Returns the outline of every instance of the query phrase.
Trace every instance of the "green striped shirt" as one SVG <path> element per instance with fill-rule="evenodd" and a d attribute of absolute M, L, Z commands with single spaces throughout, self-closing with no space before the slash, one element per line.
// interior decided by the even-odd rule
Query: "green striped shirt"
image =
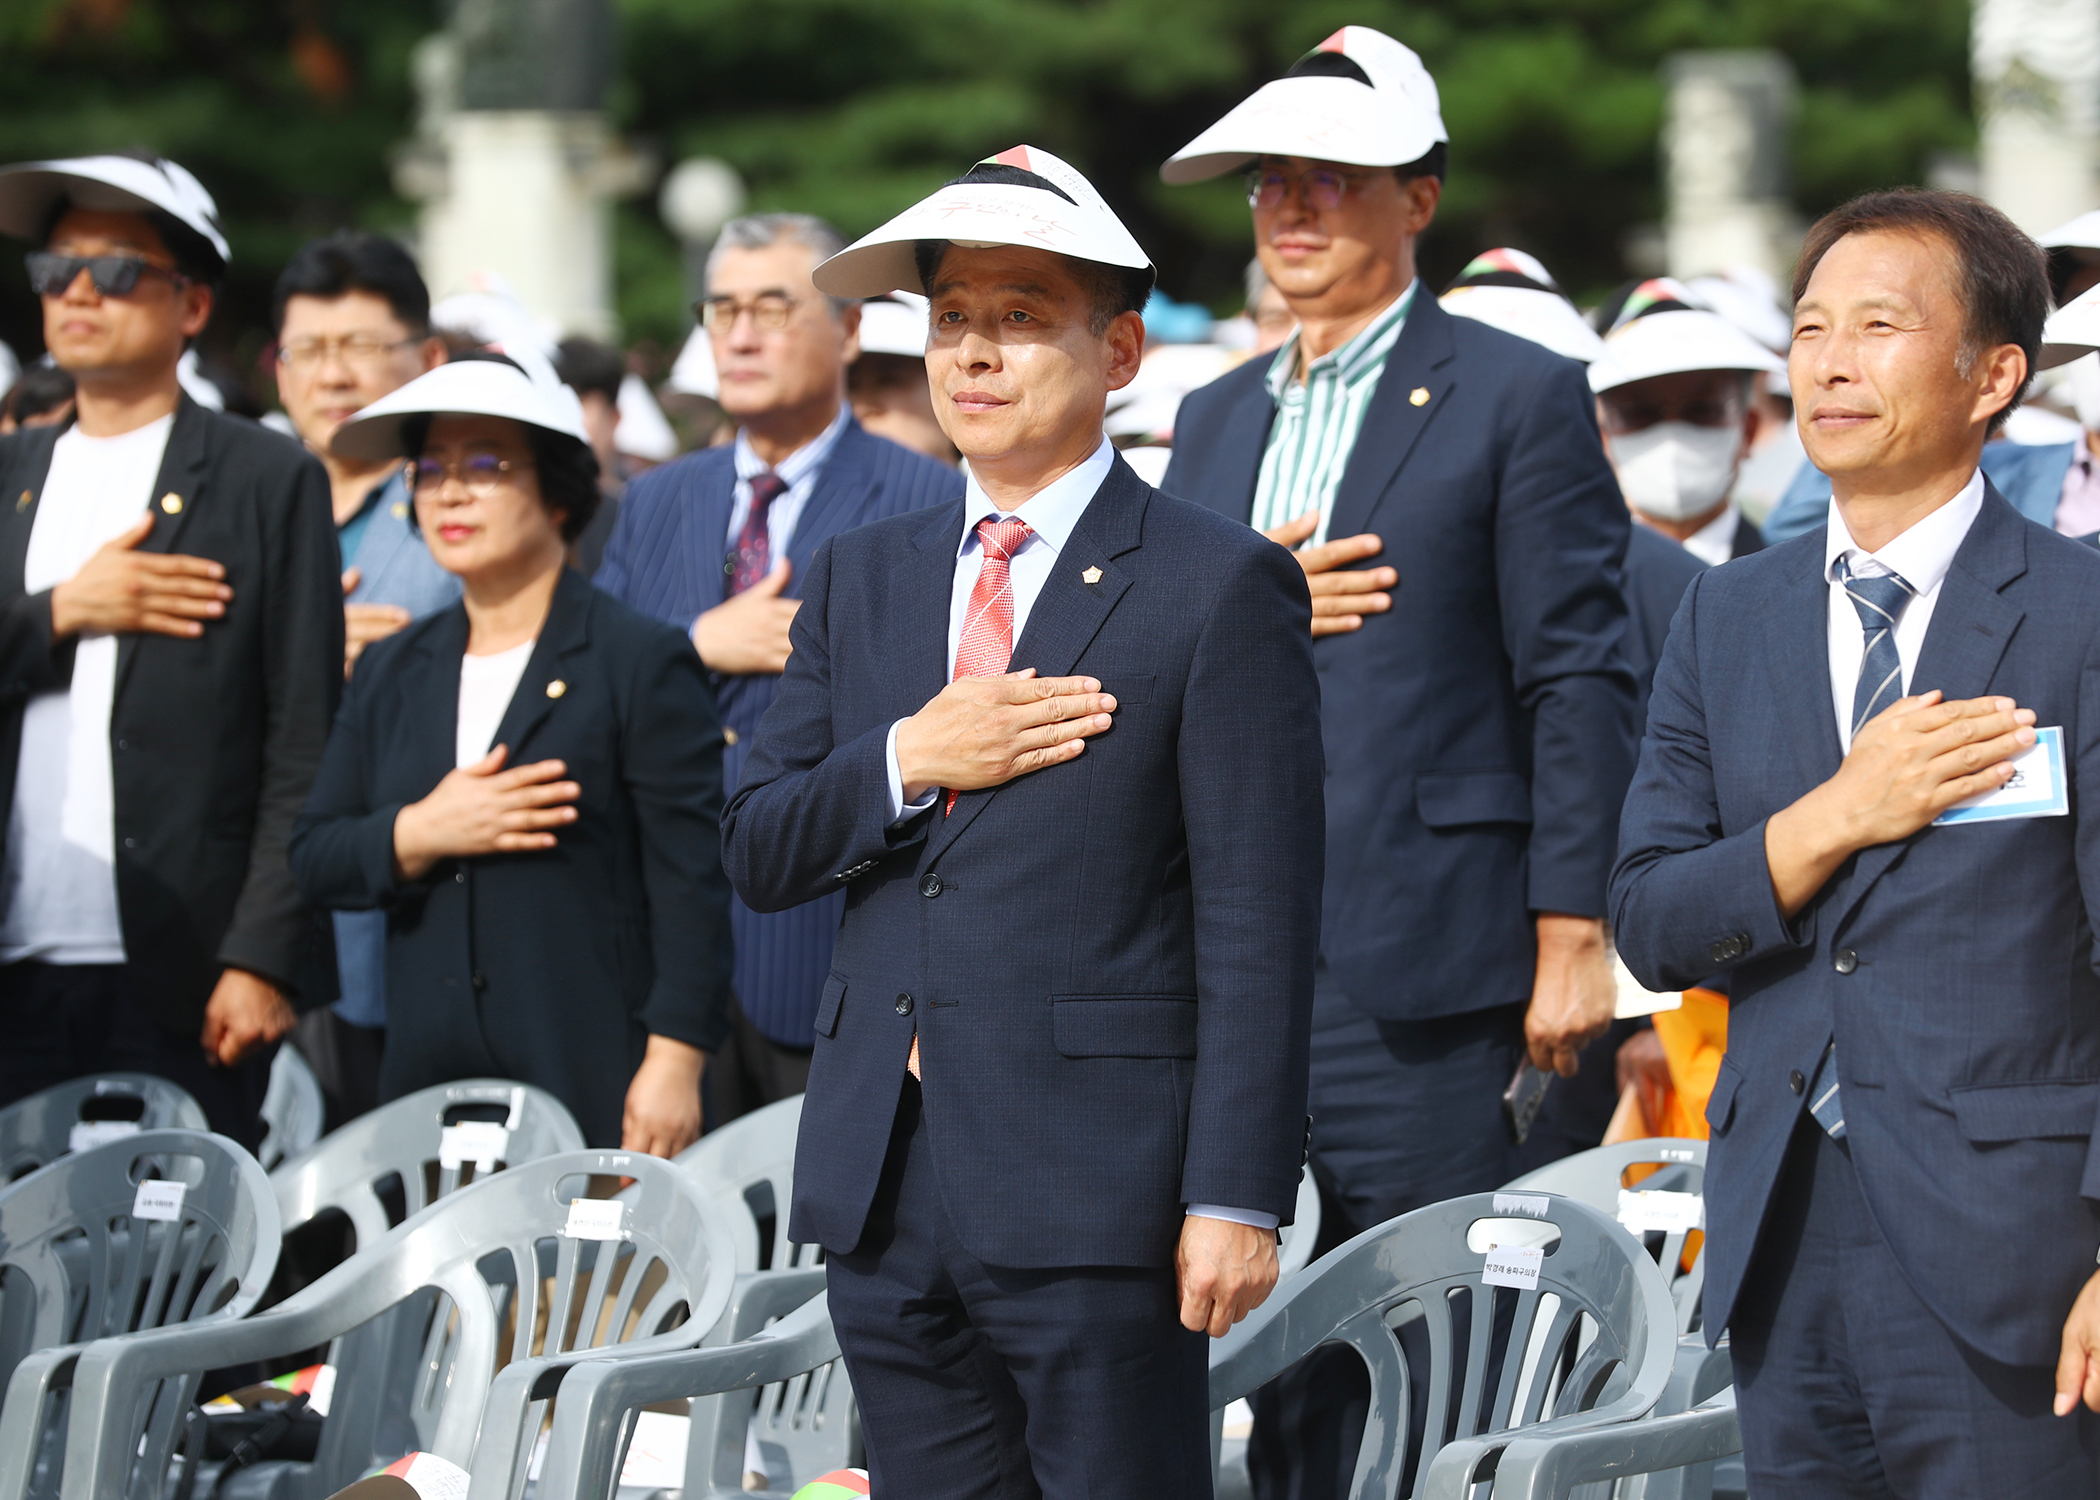
<path fill-rule="evenodd" d="M 1351 340 L 1310 363 L 1304 381 L 1297 380 L 1298 334 L 1294 334 L 1277 352 L 1267 376 L 1267 386 L 1278 407 L 1259 470 L 1251 521 L 1256 530 L 1269 531 L 1316 508 L 1321 519 L 1307 546 L 1325 543 L 1336 490 L 1351 454 L 1368 404 L 1401 331 L 1417 282 Z"/>

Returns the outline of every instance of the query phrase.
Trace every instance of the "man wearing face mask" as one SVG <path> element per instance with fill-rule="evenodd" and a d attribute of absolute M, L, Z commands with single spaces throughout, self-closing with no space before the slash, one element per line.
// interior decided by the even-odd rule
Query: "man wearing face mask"
<path fill-rule="evenodd" d="M 1783 362 L 1719 315 L 1674 301 L 1657 303 L 1625 320 L 1605 339 L 1603 354 L 1590 365 L 1589 382 L 1599 399 L 1600 426 L 1622 490 L 1635 517 L 1713 566 L 1761 548 L 1764 540 L 1729 498 L 1762 421 L 1750 396 L 1756 376 L 1784 369 Z"/>

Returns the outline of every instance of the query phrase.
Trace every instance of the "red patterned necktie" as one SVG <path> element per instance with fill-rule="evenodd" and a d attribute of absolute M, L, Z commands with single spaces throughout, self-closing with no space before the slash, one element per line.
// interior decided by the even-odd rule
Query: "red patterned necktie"
<path fill-rule="evenodd" d="M 973 588 L 957 648 L 953 679 L 1004 674 L 1008 670 L 1013 650 L 1013 602 L 1009 562 L 1033 533 L 1026 523 L 1018 519 L 998 520 L 988 516 L 975 527 L 983 550 L 983 559 Z M 918 1038 L 915 1030 L 906 1067 L 915 1080 L 921 1076 Z M 943 816 L 951 814 L 958 797 L 957 789 L 948 789 Z"/>
<path fill-rule="evenodd" d="M 730 561 L 731 595 L 739 594 L 762 580 L 771 569 L 769 525 L 768 516 L 770 504 L 788 489 L 788 483 L 775 472 L 767 470 L 750 479 L 750 506 Z"/>

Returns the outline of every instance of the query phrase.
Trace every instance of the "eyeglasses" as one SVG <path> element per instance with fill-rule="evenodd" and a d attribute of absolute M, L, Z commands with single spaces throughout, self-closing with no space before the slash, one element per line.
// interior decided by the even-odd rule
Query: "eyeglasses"
<path fill-rule="evenodd" d="M 763 293 L 748 302 L 740 302 L 732 297 L 722 296 L 703 299 L 698 305 L 702 320 L 709 329 L 727 331 L 748 311 L 759 331 L 776 332 L 786 328 L 793 313 L 801 304 L 799 300 L 780 293 Z"/>
<path fill-rule="evenodd" d="M 419 458 L 411 471 L 411 485 L 418 492 L 436 493 L 449 478 L 456 477 L 470 496 L 486 498 L 511 481 L 512 474 L 533 468 L 532 464 L 503 459 L 492 453 L 469 453 L 464 458 L 450 462 L 428 457 Z"/>
<path fill-rule="evenodd" d="M 133 291 L 142 275 L 149 275 L 180 287 L 189 285 L 189 278 L 138 256 L 114 255 L 82 257 L 40 251 L 28 253 L 26 262 L 32 290 L 39 296 L 62 296 L 84 270 L 88 273 L 95 291 L 102 296 L 125 296 Z"/>
<path fill-rule="evenodd" d="M 358 369 L 371 370 L 381 368 L 393 352 L 422 341 L 415 337 L 389 341 L 370 335 L 349 335 L 336 339 L 303 339 L 280 347 L 277 353 L 278 364 L 297 373 L 310 373 L 319 369 L 333 356 Z"/>
<path fill-rule="evenodd" d="M 1274 167 L 1257 167 L 1249 170 L 1245 175 L 1248 204 L 1253 208 L 1273 209 L 1283 203 L 1294 187 L 1299 190 L 1308 206 L 1318 211 L 1331 211 L 1337 208 L 1346 194 L 1365 180 L 1365 174 L 1342 172 L 1319 167 L 1299 174 Z"/>

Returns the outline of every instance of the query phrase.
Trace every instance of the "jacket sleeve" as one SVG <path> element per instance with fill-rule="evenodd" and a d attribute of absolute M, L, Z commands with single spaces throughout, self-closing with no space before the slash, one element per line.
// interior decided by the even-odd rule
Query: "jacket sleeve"
<path fill-rule="evenodd" d="M 393 642 L 385 642 L 365 654 L 347 692 L 306 804 L 296 821 L 289 846 L 289 864 L 302 896 L 315 907 L 336 910 L 360 910 L 391 906 L 422 890 L 422 885 L 396 880 L 392 828 L 403 803 L 373 806 L 368 793 L 372 732 L 366 720 L 370 696 L 387 681 Z"/>
<path fill-rule="evenodd" d="M 344 628 L 337 545 L 327 481 L 319 462 L 302 456 L 294 466 L 257 475 L 255 504 L 261 537 L 261 606 L 267 623 L 262 646 L 264 744 L 247 873 L 217 957 L 220 963 L 258 973 L 282 985 L 293 987 L 314 936 L 312 919 L 293 880 L 287 856 L 292 829 L 319 770 L 343 682 Z"/>
<path fill-rule="evenodd" d="M 622 775 L 637 816 L 656 976 L 640 1016 L 648 1032 L 714 1051 L 728 1036 L 732 947 L 729 924 L 729 883 L 722 864 L 723 735 L 697 654 L 675 632 L 651 630 L 628 692 L 622 738 Z"/>
<path fill-rule="evenodd" d="M 1639 766 L 1625 801 L 1618 859 L 1611 881 L 1611 910 L 1619 953 L 1633 975 L 1650 990 L 1678 990 L 1696 985 L 1714 974 L 1812 943 L 1817 906 L 1813 901 L 1790 923 L 1779 911 L 1765 854 L 1765 819 L 1731 836 L 1723 831 L 1698 668 L 1699 599 L 1710 573 L 1694 580 L 1679 607 L 1655 679 Z"/>
<path fill-rule="evenodd" d="M 65 689 L 70 685 L 76 639 L 55 640 L 52 631 L 50 589 L 0 601 L 0 704 L 17 705 L 38 694 Z M 40 446 L 33 459 L 22 437 L 0 437 L 0 491 L 13 491 L 17 475 L 34 472 L 36 458 L 48 464 L 48 450 Z"/>
<path fill-rule="evenodd" d="M 792 653 L 723 820 L 724 862 L 736 893 L 756 912 L 780 911 L 841 889 L 868 866 L 925 837 L 928 818 L 916 818 L 900 829 L 891 829 L 886 747 L 889 725 L 881 723 L 844 744 L 834 743 L 828 598 L 836 538 L 824 542 L 813 557 L 791 629 Z"/>
<path fill-rule="evenodd" d="M 1533 720 L 1532 825 L 1527 903 L 1531 910 L 1602 918 L 1619 811 L 1631 774 L 1636 744 L 1635 684 L 1621 645 L 1629 622 L 1620 578 L 1631 522 L 1596 429 L 1593 404 L 1578 364 L 1559 360 L 1518 408 L 1500 483 L 1495 546 L 1503 638 L 1517 698 Z"/>
<path fill-rule="evenodd" d="M 1236 552 L 1200 635 L 1183 704 L 1178 766 L 1195 918 L 1198 1041 L 1181 1190 L 1184 1204 L 1216 1204 L 1270 1213 L 1290 1222 L 1303 1162 L 1310 1014 L 1321 910 L 1325 823 L 1319 684 L 1312 657 L 1308 585 L 1301 568 L 1283 548 L 1266 543 Z"/>

